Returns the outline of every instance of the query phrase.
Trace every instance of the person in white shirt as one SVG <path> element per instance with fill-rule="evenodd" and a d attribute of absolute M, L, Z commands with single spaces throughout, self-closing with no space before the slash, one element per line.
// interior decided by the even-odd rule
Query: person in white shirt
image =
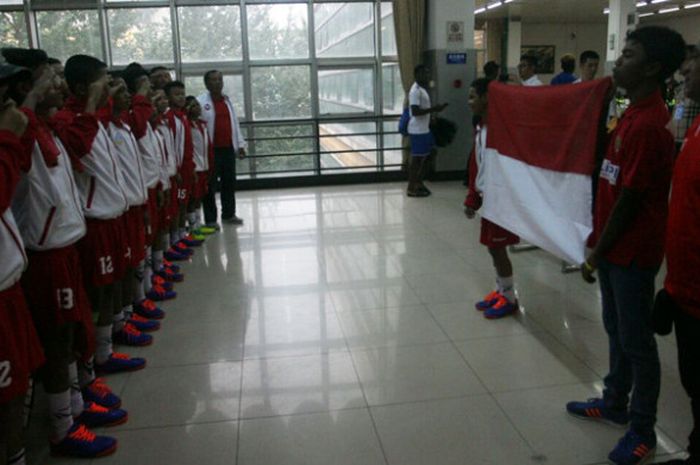
<path fill-rule="evenodd" d="M 543 84 L 536 74 L 537 63 L 537 59 L 534 55 L 522 55 L 518 68 L 519 75 L 523 86 L 542 86 Z"/>
<path fill-rule="evenodd" d="M 432 106 L 429 95 L 426 89 L 429 85 L 430 79 L 430 69 L 424 65 L 417 65 L 414 70 L 415 81 L 409 92 L 410 119 L 408 125 L 408 129 L 411 145 L 411 162 L 409 168 L 409 176 L 407 192 L 408 197 L 427 197 L 431 192 L 425 187 L 422 181 L 425 161 L 433 149 L 433 136 L 430 130 L 431 115 L 443 111 L 447 104 Z"/>
<path fill-rule="evenodd" d="M 582 52 L 579 59 L 580 78 L 575 82 L 577 83 L 594 80 L 599 69 L 600 57 L 598 53 L 592 50 L 587 50 Z"/>

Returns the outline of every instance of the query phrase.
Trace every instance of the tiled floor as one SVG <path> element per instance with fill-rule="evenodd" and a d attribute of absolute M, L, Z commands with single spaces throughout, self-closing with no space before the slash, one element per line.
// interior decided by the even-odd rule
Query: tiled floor
<path fill-rule="evenodd" d="M 601 387 L 600 377 L 605 374 L 607 351 L 596 288 L 585 284 L 577 274 L 561 275 L 559 261 L 539 250 L 513 255 L 522 313 L 500 321 L 485 321 L 471 305 L 493 286 L 493 273 L 487 252 L 478 242 L 478 221 L 468 221 L 462 213 L 463 188 L 460 183 L 434 184 L 432 198 L 407 199 L 402 183 L 244 192 L 238 195 L 239 215 L 245 219 L 244 227 L 225 226 L 222 232 L 211 237 L 184 268 L 187 280 L 177 287 L 178 299 L 164 306 L 169 313 L 152 347 L 130 352 L 147 357 L 149 366 L 143 371 L 110 379 L 130 413 L 129 423 L 109 431 L 121 441 L 116 455 L 92 463 L 135 465 L 370 465 L 529 464 L 578 465 L 603 463 L 622 431 L 573 419 L 563 412 L 566 400 L 592 397 Z M 688 401 L 679 381 L 672 338 L 659 339 L 664 376 L 659 418 L 659 460 L 681 452 L 691 425 Z M 46 458 L 43 416 L 35 413 L 31 433 L 33 463 L 74 463 Z"/>

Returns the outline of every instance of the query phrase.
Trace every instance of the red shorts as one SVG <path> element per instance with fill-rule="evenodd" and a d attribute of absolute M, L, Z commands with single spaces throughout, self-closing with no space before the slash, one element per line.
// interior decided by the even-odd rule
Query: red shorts
<path fill-rule="evenodd" d="M 75 246 L 71 245 L 63 248 L 37 252 L 29 252 L 29 265 L 23 276 L 21 281 L 27 303 L 32 315 L 35 326 L 41 339 L 50 338 L 57 328 L 68 323 L 79 323 L 81 329 L 77 334 L 75 349 L 85 357 L 92 356 L 95 348 L 95 337 L 91 306 L 84 286 L 79 254 Z"/>
<path fill-rule="evenodd" d="M 157 188 L 148 189 L 148 200 L 145 208 L 148 214 L 148 224 L 145 229 L 145 237 L 147 245 L 151 244 L 157 235 L 159 228 L 160 218 L 160 214 L 157 203 Z"/>
<path fill-rule="evenodd" d="M 176 177 L 172 177 L 170 181 L 171 186 L 170 189 L 170 202 L 168 207 L 168 211 L 169 223 L 174 219 L 178 218 L 179 214 L 179 195 L 180 187 L 175 178 Z"/>
<path fill-rule="evenodd" d="M 0 345 L 0 404 L 10 401 L 19 396 L 24 396 L 28 388 L 30 375 L 45 362 L 42 348 L 23 295 L 21 285 L 18 283 L 0 293 Z"/>
<path fill-rule="evenodd" d="M 122 216 L 123 220 L 123 225 L 126 236 L 128 247 L 126 251 L 126 259 L 127 267 L 132 268 L 136 268 L 141 261 L 145 259 L 146 236 L 145 232 L 144 215 L 144 206 L 133 206 Z"/>
<path fill-rule="evenodd" d="M 519 237 L 507 230 L 494 223 L 482 217 L 481 222 L 481 230 L 480 243 L 490 248 L 499 248 L 511 245 L 518 244 L 520 241 Z"/>
<path fill-rule="evenodd" d="M 125 257 L 127 250 L 126 240 L 122 224 L 122 216 L 111 220 L 86 219 L 87 227 L 87 234 L 77 245 L 81 260 L 81 266 L 87 287 L 97 287 L 109 285 L 122 279 L 126 270 L 126 262 Z"/>
<path fill-rule="evenodd" d="M 178 185 L 177 196 L 177 200 L 180 206 L 187 206 L 193 193 L 194 185 L 194 176 L 193 172 L 191 173 L 184 173 L 181 175 L 182 179 L 182 183 Z"/>
<path fill-rule="evenodd" d="M 199 201 L 207 194 L 208 190 L 208 182 L 209 180 L 208 175 L 208 171 L 197 171 L 197 181 L 195 184 L 192 195 L 195 201 Z"/>

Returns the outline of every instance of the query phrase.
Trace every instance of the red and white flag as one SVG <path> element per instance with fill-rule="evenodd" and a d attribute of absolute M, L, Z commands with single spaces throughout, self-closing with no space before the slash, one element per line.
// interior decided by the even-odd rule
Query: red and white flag
<path fill-rule="evenodd" d="M 492 83 L 489 88 L 487 150 L 483 160 L 484 178 L 482 216 L 516 234 L 524 240 L 545 250 L 570 263 L 582 263 L 585 258 L 585 243 L 592 230 L 592 175 L 595 168 L 595 156 L 601 118 L 606 108 L 606 99 L 613 82 L 609 78 L 579 84 L 562 86 L 526 87 Z"/>

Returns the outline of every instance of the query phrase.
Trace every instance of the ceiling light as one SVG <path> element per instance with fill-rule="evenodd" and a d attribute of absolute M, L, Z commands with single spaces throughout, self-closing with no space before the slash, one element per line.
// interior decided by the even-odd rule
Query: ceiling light
<path fill-rule="evenodd" d="M 664 3 L 670 1 L 668 0 L 652 0 L 651 3 L 654 4 Z"/>
<path fill-rule="evenodd" d="M 690 9 L 700 7 L 700 3 L 695 3 L 693 4 L 686 4 L 684 7 L 684 9 Z"/>
<path fill-rule="evenodd" d="M 515 0 L 504 0 L 504 3 L 507 4 L 511 3 Z"/>
<path fill-rule="evenodd" d="M 646 6 L 648 3 L 645 1 L 640 1 L 636 3 L 636 7 L 638 8 Z"/>
<path fill-rule="evenodd" d="M 480 14 L 486 12 L 486 8 L 484 7 L 477 9 L 473 12 L 476 14 Z"/>
<path fill-rule="evenodd" d="M 503 5 L 503 2 L 501 1 L 497 1 L 497 2 L 490 4 L 489 4 L 485 7 L 489 10 L 492 9 L 497 8 Z"/>
<path fill-rule="evenodd" d="M 649 12 L 647 13 L 643 13 L 638 15 L 640 18 L 645 17 L 651 16 L 655 14 L 654 12 Z"/>
<path fill-rule="evenodd" d="M 671 7 L 673 8 L 662 9 L 657 12 L 660 14 L 664 14 L 673 12 L 681 10 L 680 9 L 680 7 Z"/>
<path fill-rule="evenodd" d="M 609 8 L 605 8 L 603 11 L 603 15 L 604 14 L 606 15 L 610 13 L 610 9 Z"/>

